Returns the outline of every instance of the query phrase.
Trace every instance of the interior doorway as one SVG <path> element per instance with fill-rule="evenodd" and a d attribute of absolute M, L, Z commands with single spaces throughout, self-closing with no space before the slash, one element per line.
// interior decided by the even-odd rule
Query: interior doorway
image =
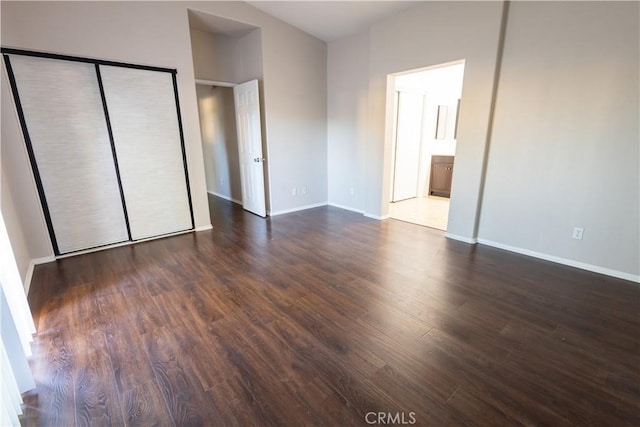
<path fill-rule="evenodd" d="M 449 204 L 455 161 L 458 115 L 462 93 L 464 69 L 464 61 L 459 61 L 429 68 L 394 74 L 394 116 L 393 125 L 391 174 L 390 178 L 389 215 L 393 218 L 446 231 L 449 213 Z"/>
<path fill-rule="evenodd" d="M 198 83 L 196 87 L 204 163 L 207 193 L 233 202 L 242 205 L 242 200 L 235 112 L 232 87 L 218 84 Z"/>
<path fill-rule="evenodd" d="M 269 210 L 269 182 L 268 146 L 265 138 L 263 89 L 262 33 L 260 27 L 189 9 L 189 24 L 202 143 L 207 192 L 209 196 L 210 215 L 213 211 L 212 204 L 230 201 L 263 218 Z M 251 82 L 250 90 L 242 90 L 243 84 Z M 251 157 L 250 162 L 245 161 L 247 156 Z"/>

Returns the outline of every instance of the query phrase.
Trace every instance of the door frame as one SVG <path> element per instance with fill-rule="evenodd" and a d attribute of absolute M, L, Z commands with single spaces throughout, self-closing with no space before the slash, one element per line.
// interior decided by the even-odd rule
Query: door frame
<path fill-rule="evenodd" d="M 395 72 L 386 74 L 385 85 L 385 111 L 384 132 L 382 162 L 381 202 L 383 215 L 379 217 L 372 216 L 373 218 L 384 219 L 389 218 L 389 206 L 393 199 L 393 181 L 392 177 L 394 173 L 395 163 L 395 144 L 397 120 L 396 77 L 398 76 L 433 70 L 463 64 L 465 65 L 465 74 L 467 61 L 466 58 L 452 61 Z M 457 204 L 451 203 L 454 197 L 450 197 L 450 207 L 448 218 L 448 222 Z M 456 120 L 456 134 L 458 126 L 460 110 L 460 104 L 459 102 Z M 464 89 L 464 75 L 463 77 L 463 91 Z"/>
<path fill-rule="evenodd" d="M 270 153 L 266 129 L 266 116 L 264 98 L 264 81 L 257 79 L 258 83 L 260 114 L 262 145 L 263 157 L 267 159 L 264 163 L 263 171 L 266 215 L 267 217 L 271 215 L 270 206 L 271 183 L 270 178 Z M 233 83 L 229 82 L 204 79 L 194 79 L 196 84 L 232 88 L 243 83 Z M 245 204 L 243 199 L 241 205 Z M 235 104 L 234 106 L 234 116 L 235 114 Z M 202 140 L 200 145 L 202 148 Z"/>

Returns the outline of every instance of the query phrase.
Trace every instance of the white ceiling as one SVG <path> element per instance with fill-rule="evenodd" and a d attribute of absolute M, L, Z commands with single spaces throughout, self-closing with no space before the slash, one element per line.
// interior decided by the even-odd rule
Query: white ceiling
<path fill-rule="evenodd" d="M 384 18 L 416 4 L 416 1 L 247 1 L 254 7 L 326 42 L 353 34 Z"/>

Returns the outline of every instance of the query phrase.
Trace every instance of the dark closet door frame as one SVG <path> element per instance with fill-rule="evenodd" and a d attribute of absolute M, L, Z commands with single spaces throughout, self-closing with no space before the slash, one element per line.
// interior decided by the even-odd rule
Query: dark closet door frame
<path fill-rule="evenodd" d="M 28 155 L 51 242 L 56 256 L 69 255 L 118 245 L 122 243 L 111 243 L 69 252 L 60 253 L 48 205 L 26 121 L 20 98 L 16 80 L 11 63 L 9 55 L 18 55 L 75 62 L 94 64 L 110 143 L 125 220 L 129 242 L 137 242 L 132 238 L 130 226 L 114 141 L 99 65 L 114 66 L 142 70 L 171 73 L 172 79 L 180 141 L 191 224 L 191 228 L 183 231 L 195 230 L 195 225 L 187 161 L 177 83 L 177 69 L 159 67 L 96 59 L 3 47 L 0 51 L 2 53 L 8 77 Z M 138 240 L 146 240 L 179 233 L 178 231 Z"/>

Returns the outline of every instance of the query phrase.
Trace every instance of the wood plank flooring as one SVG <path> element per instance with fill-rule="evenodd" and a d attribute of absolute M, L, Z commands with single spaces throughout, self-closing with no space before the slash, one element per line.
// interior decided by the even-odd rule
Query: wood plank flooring
<path fill-rule="evenodd" d="M 213 229 L 61 260 L 35 268 L 29 299 L 38 327 L 31 364 L 38 388 L 25 396 L 24 425 L 70 426 L 101 425 L 217 426 L 310 425 L 325 426 L 366 425 L 372 421 L 433 426 L 479 425 L 620 426 L 640 424 L 640 285 L 493 249 L 446 240 L 439 231 L 393 220 L 380 222 L 328 206 L 263 220 L 222 199 L 211 198 Z"/>

